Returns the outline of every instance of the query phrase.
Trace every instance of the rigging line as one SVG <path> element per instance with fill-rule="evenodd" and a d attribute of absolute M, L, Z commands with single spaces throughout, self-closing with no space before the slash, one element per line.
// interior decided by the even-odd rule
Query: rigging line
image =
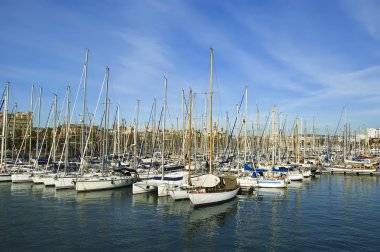
<path fill-rule="evenodd" d="M 0 107 L 0 110 L 2 110 L 4 103 L 5 99 L 4 101 L 4 97 L 6 92 L 6 87 L 4 87 L 4 90 L 2 95 L 2 99 Z"/>
<path fill-rule="evenodd" d="M 344 113 L 345 107 L 343 107 L 343 110 L 340 117 L 338 124 L 334 133 L 334 137 L 338 136 L 336 135 L 339 127 L 340 125 L 340 123 L 342 119 Z"/>

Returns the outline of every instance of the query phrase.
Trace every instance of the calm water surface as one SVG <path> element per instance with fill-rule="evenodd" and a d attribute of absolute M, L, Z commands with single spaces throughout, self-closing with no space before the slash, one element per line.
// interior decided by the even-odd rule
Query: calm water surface
<path fill-rule="evenodd" d="M 189 201 L 174 202 L 170 197 L 159 198 L 153 194 L 132 195 L 132 188 L 96 192 L 78 193 L 74 190 L 57 191 L 53 188 L 46 188 L 42 185 L 0 183 L 0 251 L 80 251 L 145 251 L 149 250 L 172 251 L 213 251 L 217 250 L 230 251 L 238 250 L 248 251 L 380 251 L 380 178 L 376 177 L 336 176 L 325 175 L 300 183 L 294 183 L 286 190 L 272 189 L 260 190 L 249 196 L 241 196 L 225 204 L 194 210 Z"/>

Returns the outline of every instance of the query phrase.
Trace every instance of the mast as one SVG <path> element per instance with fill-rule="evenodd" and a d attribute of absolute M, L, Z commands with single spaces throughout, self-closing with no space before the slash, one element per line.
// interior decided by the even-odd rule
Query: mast
<path fill-rule="evenodd" d="M 295 126 L 294 138 L 295 137 L 294 145 L 295 155 L 295 162 L 298 163 L 299 163 L 299 134 L 298 136 L 299 132 L 299 120 L 297 115 L 296 119 Z"/>
<path fill-rule="evenodd" d="M 117 151 L 118 159 L 120 162 L 120 157 L 121 153 L 120 151 L 121 147 L 120 149 L 121 144 L 120 133 L 120 107 L 118 103 L 117 108 Z"/>
<path fill-rule="evenodd" d="M 316 155 L 315 154 L 315 130 L 314 115 L 313 117 L 313 122 L 312 137 L 312 156 Z"/>
<path fill-rule="evenodd" d="M 53 159 L 52 160 L 54 164 L 56 161 L 55 150 L 56 152 L 56 139 L 57 127 L 56 123 L 57 109 L 57 96 L 58 95 L 54 94 L 54 103 L 53 120 L 53 140 L 52 145 L 53 155 Z"/>
<path fill-rule="evenodd" d="M 0 158 L 1 170 L 4 171 L 6 170 L 6 150 L 7 140 L 6 142 L 7 136 L 7 128 L 8 112 L 8 108 L 9 90 L 10 82 L 8 81 L 6 85 L 6 90 L 4 106 L 3 115 L 3 119 L 2 138 L 1 153 Z"/>
<path fill-rule="evenodd" d="M 152 126 L 151 141 L 152 139 L 151 144 L 151 153 L 154 153 L 154 141 L 156 133 L 155 128 L 156 130 L 156 98 L 154 98 L 154 104 L 153 115 Z"/>
<path fill-rule="evenodd" d="M 195 149 L 194 147 L 195 157 L 195 168 L 196 170 L 198 166 L 197 163 L 198 143 L 198 137 L 197 126 L 198 128 L 197 121 L 197 110 L 196 97 L 196 93 L 194 93 L 193 101 L 192 102 L 194 105 L 194 115 L 195 113 L 194 122 L 194 132 L 195 136 L 194 139 L 194 143 Z"/>
<path fill-rule="evenodd" d="M 239 139 L 240 137 L 240 130 L 239 132 L 238 130 L 236 139 L 237 153 L 237 161 L 238 173 L 239 173 L 240 157 L 240 145 L 239 147 L 240 143 Z M 236 117 L 238 122 L 242 122 L 238 119 L 240 119 L 240 115 L 239 106 L 237 103 L 236 108 Z"/>
<path fill-rule="evenodd" d="M 210 48 L 210 174 L 213 174 L 213 133 L 212 116 L 212 105 L 213 87 L 213 48 Z"/>
<path fill-rule="evenodd" d="M 86 92 L 87 87 L 88 63 L 88 57 L 89 49 L 86 49 L 86 57 L 84 73 L 83 95 L 83 108 L 82 123 L 81 150 L 81 154 L 82 158 L 84 154 L 85 141 L 85 137 L 86 129 L 85 131 L 86 123 L 87 105 L 86 97 L 87 99 Z"/>
<path fill-rule="evenodd" d="M 303 140 L 304 144 L 303 149 L 303 159 L 305 163 L 306 155 L 307 139 L 307 131 L 306 124 L 306 120 L 304 120 L 304 125 L 303 138 L 304 142 Z"/>
<path fill-rule="evenodd" d="M 164 178 L 164 162 L 165 144 L 165 138 L 166 120 L 166 105 L 167 87 L 167 79 L 168 78 L 164 77 L 165 83 L 164 92 L 163 109 L 163 123 L 162 144 L 162 175 L 161 180 L 165 179 Z"/>
<path fill-rule="evenodd" d="M 13 113 L 13 118 L 12 135 L 12 162 L 14 162 L 14 158 L 15 146 L 15 133 L 16 119 L 17 107 L 17 103 L 14 104 Z"/>
<path fill-rule="evenodd" d="M 271 132 L 272 136 L 272 166 L 274 166 L 275 162 L 275 141 L 276 143 L 275 138 L 275 107 L 272 107 L 272 125 L 271 129 L 272 128 Z"/>
<path fill-rule="evenodd" d="M 30 127 L 29 150 L 29 163 L 32 157 L 32 133 L 34 117 L 33 112 L 33 108 L 34 84 L 32 84 L 31 94 L 30 101 Z"/>
<path fill-rule="evenodd" d="M 247 132 L 248 116 L 248 94 L 247 87 L 245 87 L 245 118 L 244 122 L 245 126 L 245 135 L 244 152 L 244 163 L 247 163 Z"/>
<path fill-rule="evenodd" d="M 66 129 L 65 146 L 65 161 L 64 159 L 65 173 L 67 170 L 68 165 L 69 147 L 69 138 L 70 120 L 70 86 L 67 86 L 67 110 L 66 125 Z"/>
<path fill-rule="evenodd" d="M 185 140 L 186 134 L 185 130 L 186 126 L 185 109 L 185 96 L 184 89 L 182 89 L 182 146 L 181 150 L 182 149 L 181 153 L 182 155 L 181 160 L 182 158 L 182 163 L 185 163 Z"/>
<path fill-rule="evenodd" d="M 190 88 L 189 100 L 188 119 L 188 184 L 191 185 L 191 146 L 192 140 L 191 142 L 192 136 L 192 126 L 191 122 L 192 104 L 192 89 Z"/>
<path fill-rule="evenodd" d="M 39 157 L 39 135 L 40 127 L 41 111 L 41 107 L 42 91 L 42 87 L 40 87 L 39 91 L 38 106 L 39 104 L 38 111 L 38 123 L 36 137 L 36 168 L 38 168 L 38 162 L 37 158 Z"/>
<path fill-rule="evenodd" d="M 137 169 L 137 155 L 138 157 L 137 150 L 137 144 L 138 128 L 138 122 L 139 106 L 139 100 L 137 100 L 136 111 L 136 116 L 134 128 L 134 159 L 135 169 Z"/>
<path fill-rule="evenodd" d="M 104 136 L 105 142 L 105 151 L 102 153 L 104 153 L 103 168 L 107 168 L 108 154 L 108 136 L 109 118 L 109 103 L 108 94 L 109 76 L 109 67 L 106 67 L 106 95 L 105 100 L 106 104 L 105 117 L 105 128 L 104 132 L 105 138 Z"/>
<path fill-rule="evenodd" d="M 259 135 L 260 129 L 260 113 L 259 106 L 260 105 L 256 104 L 257 115 L 256 130 L 256 138 L 257 136 L 256 143 L 256 153 L 257 167 L 259 167 L 260 161 L 261 157 L 260 159 L 260 133 Z"/>
<path fill-rule="evenodd" d="M 343 162 L 345 162 L 347 153 L 346 154 L 347 150 L 347 122 L 346 107 L 344 107 L 344 116 L 345 122 L 344 126 L 343 141 Z"/>
<path fill-rule="evenodd" d="M 278 164 L 281 164 L 281 159 L 282 151 L 281 153 L 282 143 L 282 133 L 283 135 L 282 126 L 282 114 L 283 116 L 282 112 L 280 112 L 278 122 L 278 151 L 277 160 Z"/>

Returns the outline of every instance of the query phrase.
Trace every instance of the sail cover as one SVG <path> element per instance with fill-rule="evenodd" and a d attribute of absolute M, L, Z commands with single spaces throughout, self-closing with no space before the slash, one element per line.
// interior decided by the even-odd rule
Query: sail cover
<path fill-rule="evenodd" d="M 207 174 L 205 175 L 200 176 L 192 178 L 191 177 L 191 182 L 193 186 L 198 187 L 214 187 L 220 183 L 220 178 L 212 174 Z"/>

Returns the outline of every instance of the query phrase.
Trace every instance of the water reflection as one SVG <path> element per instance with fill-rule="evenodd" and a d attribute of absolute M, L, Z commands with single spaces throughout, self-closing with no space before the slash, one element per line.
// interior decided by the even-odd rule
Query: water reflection
<path fill-rule="evenodd" d="M 293 181 L 289 184 L 288 185 L 288 189 L 294 189 L 298 190 L 302 188 L 303 186 L 303 182 L 301 181 Z"/>
<path fill-rule="evenodd" d="M 202 228 L 206 228 L 209 232 L 219 227 L 223 227 L 228 218 L 236 213 L 238 208 L 238 199 L 235 198 L 234 200 L 220 204 L 220 205 L 211 206 L 199 208 L 191 208 L 189 211 L 188 220 L 187 225 L 188 223 L 188 230 L 190 233 L 195 232 Z"/>
<path fill-rule="evenodd" d="M 74 199 L 77 195 L 77 193 L 75 189 L 65 189 L 63 190 L 55 190 L 54 197 L 58 199 L 63 200 Z"/>
<path fill-rule="evenodd" d="M 255 192 L 256 196 L 260 198 L 262 197 L 267 198 L 272 198 L 277 199 L 286 198 L 287 194 L 287 189 L 281 188 L 258 188 Z"/>
<path fill-rule="evenodd" d="M 92 203 L 109 202 L 107 201 L 118 199 L 116 200 L 121 200 L 125 197 L 127 197 L 128 192 L 127 188 L 122 188 L 118 189 L 108 190 L 95 191 L 85 192 L 81 192 L 76 194 L 76 201 L 81 204 Z"/>
<path fill-rule="evenodd" d="M 31 183 L 11 183 L 11 192 L 15 192 L 28 191 L 30 190 L 33 184 Z"/>
<path fill-rule="evenodd" d="M 158 203 L 158 198 L 157 193 L 144 193 L 142 194 L 135 194 L 131 196 L 133 197 L 132 204 L 133 206 L 138 205 L 157 205 Z"/>

